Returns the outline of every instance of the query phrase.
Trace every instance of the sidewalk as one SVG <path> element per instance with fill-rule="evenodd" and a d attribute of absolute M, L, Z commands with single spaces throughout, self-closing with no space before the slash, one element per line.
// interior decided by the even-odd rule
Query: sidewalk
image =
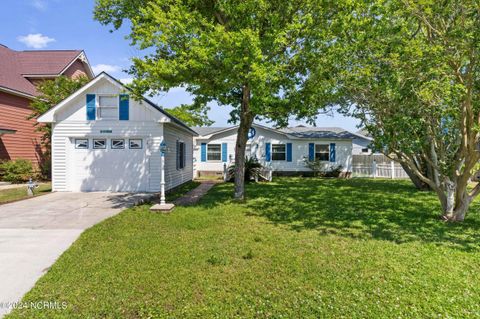
<path fill-rule="evenodd" d="M 190 191 L 183 196 L 175 200 L 174 203 L 177 206 L 187 206 L 195 204 L 216 184 L 221 183 L 221 181 L 202 181 L 200 185 L 196 188 Z"/>

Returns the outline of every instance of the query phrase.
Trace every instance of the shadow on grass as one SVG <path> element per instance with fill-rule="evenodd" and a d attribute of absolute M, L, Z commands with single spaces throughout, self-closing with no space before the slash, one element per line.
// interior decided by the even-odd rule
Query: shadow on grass
<path fill-rule="evenodd" d="M 480 246 L 480 238 L 477 234 L 480 227 L 480 220 L 475 213 L 479 207 L 478 203 L 473 204 L 465 222 L 454 224 L 446 224 L 439 220 L 440 206 L 435 194 L 428 192 L 419 192 L 407 181 L 356 179 L 345 180 L 337 179 L 291 178 L 280 178 L 271 183 L 250 184 L 247 188 L 248 200 L 243 204 L 247 209 L 247 214 L 264 217 L 276 224 L 288 225 L 293 231 L 301 231 L 305 229 L 315 229 L 324 234 L 334 234 L 353 238 L 385 240 L 400 243 L 419 241 L 459 248 L 465 250 L 478 250 Z M 210 209 L 220 203 L 227 203 L 231 202 L 232 185 L 224 184 L 216 187 L 211 194 L 203 199 L 200 205 Z"/>

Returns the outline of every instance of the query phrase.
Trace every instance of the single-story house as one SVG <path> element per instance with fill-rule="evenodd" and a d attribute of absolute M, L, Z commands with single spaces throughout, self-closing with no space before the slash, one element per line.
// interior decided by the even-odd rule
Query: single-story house
<path fill-rule="evenodd" d="M 140 192 L 160 192 L 163 174 L 166 191 L 193 179 L 193 137 L 197 135 L 193 130 L 152 102 L 146 99 L 137 100 L 132 97 L 129 90 L 120 82 L 108 74 L 103 72 L 69 97 L 38 118 L 39 122 L 52 123 L 52 191 L 87 191 Z M 162 150 L 165 155 L 163 168 L 161 162 Z"/>
<path fill-rule="evenodd" d="M 0 160 L 7 160 L 26 159 L 31 161 L 34 166 L 40 166 L 44 158 L 44 151 L 41 145 L 42 133 L 37 131 L 35 125 L 37 120 L 28 118 L 32 112 L 30 102 L 38 96 L 37 85 L 43 81 L 53 79 L 60 76 L 74 78 L 82 76 L 93 78 L 93 73 L 84 51 L 80 50 L 47 50 L 17 51 L 0 44 L 0 128 L 7 128 L 15 133 L 2 135 L 0 130 Z"/>
<path fill-rule="evenodd" d="M 275 129 L 256 124 L 253 124 L 249 132 L 249 137 L 246 150 L 246 157 L 256 157 L 262 165 L 273 170 L 274 174 L 281 175 L 291 175 L 312 172 L 305 164 L 306 161 L 316 159 L 323 161 L 326 168 L 334 168 L 340 166 L 344 175 L 351 173 L 352 157 L 352 140 L 357 136 L 341 128 L 327 128 L 299 126 L 282 129 Z M 238 126 L 231 127 L 202 127 L 192 128 L 200 135 L 194 138 L 195 145 L 194 154 L 194 166 L 195 176 L 218 174 L 222 173 L 225 165 L 228 166 L 234 162 L 236 137 Z"/>

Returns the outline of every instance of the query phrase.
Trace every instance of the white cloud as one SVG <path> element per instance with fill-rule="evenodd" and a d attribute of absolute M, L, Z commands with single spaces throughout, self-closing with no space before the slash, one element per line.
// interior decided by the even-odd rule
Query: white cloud
<path fill-rule="evenodd" d="M 111 73 L 117 72 L 121 70 L 121 67 L 116 65 L 102 64 L 97 64 L 92 67 L 93 72 L 96 74 L 98 74 L 104 71 L 104 72 Z"/>
<path fill-rule="evenodd" d="M 47 2 L 43 0 L 32 0 L 31 3 L 32 6 L 37 9 L 41 11 L 45 11 L 47 8 Z"/>
<path fill-rule="evenodd" d="M 27 47 L 36 49 L 40 49 L 46 47 L 50 42 L 54 42 L 55 40 L 56 39 L 45 36 L 40 33 L 36 33 L 34 34 L 29 34 L 25 36 L 21 36 L 17 37 L 17 40 L 22 43 L 24 43 Z"/>

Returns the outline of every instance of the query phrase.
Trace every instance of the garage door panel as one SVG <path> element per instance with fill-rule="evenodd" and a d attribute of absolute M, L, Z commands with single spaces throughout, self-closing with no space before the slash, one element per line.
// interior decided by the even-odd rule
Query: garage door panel
<path fill-rule="evenodd" d="M 73 188 L 80 191 L 101 191 L 124 192 L 141 192 L 147 191 L 147 183 L 148 179 L 147 175 L 146 154 L 145 149 L 115 149 L 108 148 L 104 149 L 73 149 L 73 170 L 74 176 L 71 177 Z"/>

